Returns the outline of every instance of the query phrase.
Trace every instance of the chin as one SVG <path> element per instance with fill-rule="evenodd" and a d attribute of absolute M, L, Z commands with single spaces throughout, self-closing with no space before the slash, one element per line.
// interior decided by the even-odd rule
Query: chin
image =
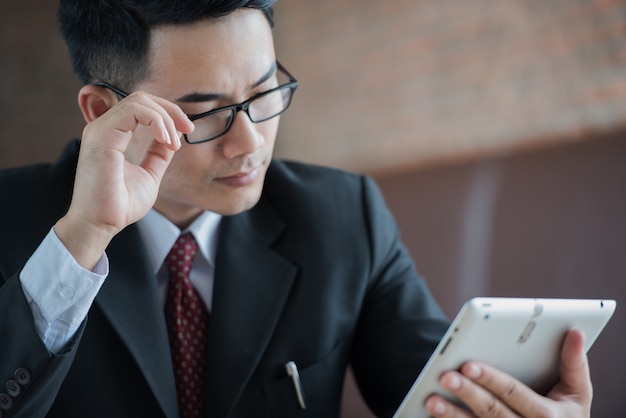
<path fill-rule="evenodd" d="M 250 190 L 245 193 L 232 196 L 222 201 L 223 203 L 213 209 L 207 209 L 209 210 L 225 216 L 229 216 L 236 215 L 251 209 L 259 202 L 262 189 L 252 191 Z"/>

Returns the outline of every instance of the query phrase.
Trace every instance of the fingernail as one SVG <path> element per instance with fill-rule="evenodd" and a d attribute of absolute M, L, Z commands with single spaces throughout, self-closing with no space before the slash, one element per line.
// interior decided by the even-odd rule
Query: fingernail
<path fill-rule="evenodd" d="M 436 401 L 434 405 L 433 412 L 438 415 L 440 414 L 444 414 L 446 411 L 446 406 L 443 402 L 438 400 L 439 401 Z"/>
<path fill-rule="evenodd" d="M 452 390 L 456 390 L 460 388 L 461 386 L 461 382 L 460 378 L 456 375 L 452 374 L 447 377 L 447 378 L 445 382 L 446 384 L 446 388 Z"/>
<path fill-rule="evenodd" d="M 166 129 L 168 128 L 162 126 L 161 128 L 162 132 L 162 136 L 166 144 L 171 144 L 171 138 L 170 131 Z"/>
<path fill-rule="evenodd" d="M 467 366 L 466 371 L 466 375 L 471 378 L 474 379 L 479 378 L 482 372 L 481 368 L 477 365 L 473 363 L 471 363 Z"/>

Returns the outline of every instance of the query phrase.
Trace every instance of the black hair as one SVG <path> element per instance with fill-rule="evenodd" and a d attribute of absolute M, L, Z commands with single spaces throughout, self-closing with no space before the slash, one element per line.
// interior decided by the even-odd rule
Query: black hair
<path fill-rule="evenodd" d="M 114 84 L 123 89 L 130 89 L 147 75 L 148 67 L 147 58 L 149 38 L 151 30 L 161 25 L 190 23 L 209 18 L 216 18 L 227 15 L 241 8 L 254 8 L 263 11 L 269 23 L 273 28 L 273 4 L 276 0 L 61 0 L 58 9 L 58 19 L 61 33 L 68 47 L 73 69 L 82 82 L 86 84 L 97 81 L 104 81 Z"/>

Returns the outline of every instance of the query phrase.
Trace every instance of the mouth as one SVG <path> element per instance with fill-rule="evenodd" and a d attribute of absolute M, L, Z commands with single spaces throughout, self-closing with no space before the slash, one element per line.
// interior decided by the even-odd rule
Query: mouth
<path fill-rule="evenodd" d="M 246 171 L 241 171 L 231 175 L 220 177 L 215 178 L 215 181 L 226 185 L 232 187 L 243 187 L 248 186 L 252 184 L 257 180 L 261 173 L 262 164 L 261 164 L 251 169 Z"/>

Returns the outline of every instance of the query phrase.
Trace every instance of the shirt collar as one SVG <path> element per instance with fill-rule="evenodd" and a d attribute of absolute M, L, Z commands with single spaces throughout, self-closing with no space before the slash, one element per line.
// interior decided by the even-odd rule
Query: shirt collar
<path fill-rule="evenodd" d="M 170 250 L 182 232 L 191 232 L 198 243 L 200 253 L 207 262 L 213 267 L 215 267 L 215 256 L 217 245 L 217 241 L 218 229 L 222 216 L 212 212 L 205 211 L 197 218 L 193 222 L 185 231 L 182 231 L 164 216 L 152 208 L 147 215 L 136 223 L 151 261 L 154 272 L 157 273 L 163 264 Z"/>

